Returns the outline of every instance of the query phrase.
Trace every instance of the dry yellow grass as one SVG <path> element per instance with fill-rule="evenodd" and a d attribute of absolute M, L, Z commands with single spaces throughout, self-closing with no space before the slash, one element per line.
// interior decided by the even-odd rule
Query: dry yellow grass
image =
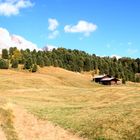
<path fill-rule="evenodd" d="M 91 82 L 92 79 L 89 75 L 85 74 L 76 73 L 64 70 L 60 68 L 48 67 L 46 68 L 42 68 L 36 73 L 21 72 L 10 70 L 0 70 L 0 99 L 24 107 L 29 111 L 40 118 L 52 121 L 55 124 L 57 124 L 69 130 L 74 133 L 92 140 L 96 139 L 101 140 L 109 139 L 118 140 L 122 139 L 127 140 L 136 140 L 140 139 L 140 120 L 139 122 L 140 114 L 140 84 L 127 83 L 127 85 L 109 86 L 102 86 Z"/>

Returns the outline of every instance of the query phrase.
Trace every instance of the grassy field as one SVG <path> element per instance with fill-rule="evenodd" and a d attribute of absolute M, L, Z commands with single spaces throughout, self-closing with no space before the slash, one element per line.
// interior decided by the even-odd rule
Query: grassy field
<path fill-rule="evenodd" d="M 48 120 L 70 131 L 75 134 L 75 133 L 84 138 L 88 138 L 90 140 L 139 140 L 140 138 L 140 84 L 127 83 L 127 85 L 107 86 L 102 86 L 91 82 L 92 76 L 83 74 L 75 73 L 58 68 L 49 67 L 47 68 L 43 68 L 37 73 L 20 72 L 12 70 L 0 70 L 0 96 L 1 106 L 9 102 L 26 108 L 30 112 L 39 118 L 44 120 Z M 0 110 L 0 121 L 3 122 L 3 113 L 6 113 L 7 110 L 4 111 L 2 107 Z M 12 133 L 16 139 L 18 139 L 13 127 L 12 127 Z M 4 132 L 9 133 L 5 128 Z"/>

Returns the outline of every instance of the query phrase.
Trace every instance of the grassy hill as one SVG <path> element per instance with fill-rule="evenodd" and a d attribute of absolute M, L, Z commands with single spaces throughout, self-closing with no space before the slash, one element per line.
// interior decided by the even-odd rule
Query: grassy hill
<path fill-rule="evenodd" d="M 1 103 L 0 106 L 3 110 L 3 106 L 8 103 L 16 104 L 17 106 L 21 106 L 25 108 L 40 119 L 44 120 L 48 120 L 84 138 L 88 138 L 90 140 L 121 140 L 136 140 L 140 139 L 140 84 L 127 83 L 127 85 L 109 86 L 102 86 L 91 82 L 92 78 L 90 75 L 71 72 L 60 68 L 46 67 L 47 68 L 42 68 L 36 73 L 32 73 L 19 71 L 9 70 L 0 70 L 0 99 Z M 13 134 L 17 136 L 18 135 L 13 128 Z M 8 131 L 3 131 L 6 133 Z"/>

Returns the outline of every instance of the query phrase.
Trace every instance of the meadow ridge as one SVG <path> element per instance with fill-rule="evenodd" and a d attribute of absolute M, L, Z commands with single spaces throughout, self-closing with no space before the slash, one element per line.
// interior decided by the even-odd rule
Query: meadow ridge
<path fill-rule="evenodd" d="M 140 138 L 140 84 L 128 82 L 126 85 L 106 86 L 95 84 L 92 80 L 92 76 L 88 74 L 77 73 L 54 67 L 43 67 L 45 68 L 40 68 L 38 72 L 34 73 L 27 72 L 20 70 L 0 70 L 0 125 L 1 123 L 0 131 L 0 135 L 3 140 L 7 139 L 8 140 L 57 140 L 79 140 L 83 139 L 94 140 L 139 140 Z M 5 119 L 5 113 L 7 117 Z M 21 115 L 24 116 L 22 119 Z"/>

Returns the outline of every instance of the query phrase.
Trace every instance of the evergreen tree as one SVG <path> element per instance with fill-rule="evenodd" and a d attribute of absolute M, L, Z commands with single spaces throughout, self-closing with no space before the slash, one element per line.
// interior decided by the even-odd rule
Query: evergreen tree
<path fill-rule="evenodd" d="M 38 55 L 37 60 L 37 65 L 41 66 L 39 67 L 44 67 L 45 65 L 44 61 L 42 56 Z"/>
<path fill-rule="evenodd" d="M 58 66 L 62 68 L 63 68 L 63 64 L 61 60 L 59 58 L 58 62 Z"/>
<path fill-rule="evenodd" d="M 18 68 L 18 64 L 19 64 L 17 59 L 13 59 L 11 63 L 12 63 L 11 67 L 14 68 Z"/>
<path fill-rule="evenodd" d="M 103 67 L 104 73 L 105 74 L 109 74 L 109 66 L 107 62 L 104 62 L 103 66 L 104 68 Z"/>
<path fill-rule="evenodd" d="M 132 62 L 132 69 L 134 73 L 137 73 L 138 71 L 138 63 L 136 62 Z"/>
<path fill-rule="evenodd" d="M 8 60 L 0 59 L 0 69 L 8 69 L 9 67 L 9 61 Z"/>
<path fill-rule="evenodd" d="M 6 49 L 2 49 L 2 58 L 4 59 L 8 59 L 9 57 L 8 50 Z"/>
<path fill-rule="evenodd" d="M 127 58 L 128 57 L 121 58 L 118 60 L 114 57 L 115 58 L 105 57 L 101 57 L 94 55 L 96 54 L 91 55 L 83 51 L 67 49 L 63 48 L 54 49 L 51 51 L 39 51 L 37 52 L 36 50 L 30 51 L 29 49 L 23 50 L 18 50 L 16 47 L 12 48 L 12 46 L 9 50 L 9 55 L 7 49 L 3 49 L 2 52 L 1 67 L 5 67 L 4 64 L 7 64 L 7 68 L 9 67 L 9 63 L 4 63 L 9 61 L 6 61 L 3 59 L 9 59 L 11 66 L 14 68 L 18 67 L 18 63 L 20 64 L 24 64 L 24 69 L 29 69 L 35 71 L 37 71 L 33 69 L 36 69 L 36 65 L 38 65 L 41 67 L 45 66 L 49 66 L 51 65 L 56 67 L 60 67 L 64 68 L 68 70 L 80 72 L 83 71 L 90 71 L 90 70 L 94 71 L 94 74 L 108 74 L 112 76 L 115 76 L 119 78 L 125 79 L 125 81 L 139 81 L 138 77 L 135 77 L 136 73 L 140 73 L 140 60 L 139 58 L 135 59 Z"/>
<path fill-rule="evenodd" d="M 18 48 L 14 47 L 10 47 L 9 50 L 9 55 L 10 59 L 11 59 L 14 53 L 14 51 Z"/>
<path fill-rule="evenodd" d="M 44 65 L 46 66 L 50 66 L 51 64 L 51 63 L 50 59 L 46 56 L 44 58 Z"/>
<path fill-rule="evenodd" d="M 54 63 L 54 67 L 58 67 L 58 61 L 56 60 L 55 59 L 53 65 Z"/>
<path fill-rule="evenodd" d="M 32 67 L 32 72 L 36 72 L 38 69 L 37 64 L 34 64 Z"/>
<path fill-rule="evenodd" d="M 77 61 L 78 71 L 79 72 L 83 71 L 84 63 L 82 59 L 80 57 Z"/>
<path fill-rule="evenodd" d="M 122 84 L 126 84 L 126 80 L 124 79 L 122 79 Z"/>
<path fill-rule="evenodd" d="M 39 65 L 40 67 L 44 67 L 45 65 L 43 59 L 44 58 L 40 59 Z"/>
<path fill-rule="evenodd" d="M 90 58 L 86 57 L 84 63 L 84 71 L 90 71 L 91 69 L 91 63 Z"/>
<path fill-rule="evenodd" d="M 24 67 L 24 69 L 30 69 L 31 71 L 33 63 L 32 60 L 32 59 L 33 58 L 29 57 L 25 60 Z"/>

